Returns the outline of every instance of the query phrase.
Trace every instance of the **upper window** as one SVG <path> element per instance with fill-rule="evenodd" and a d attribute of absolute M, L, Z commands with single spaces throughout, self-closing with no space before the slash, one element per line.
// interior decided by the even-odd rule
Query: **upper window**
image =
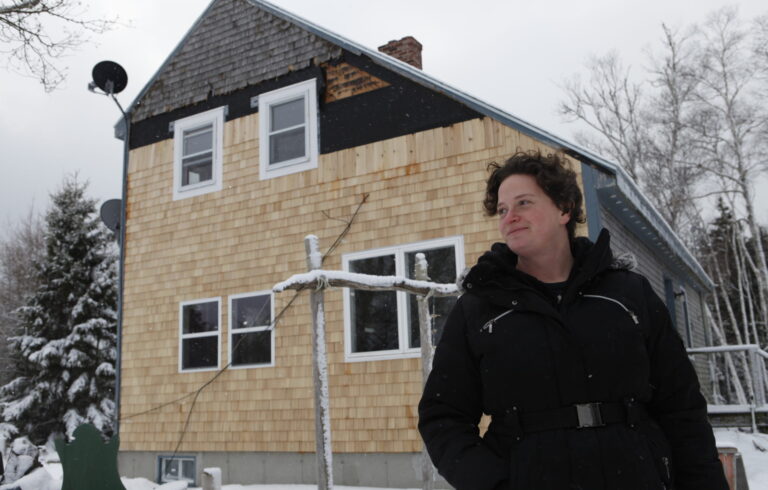
<path fill-rule="evenodd" d="M 345 354 L 347 360 L 368 360 L 419 356 L 420 334 L 416 296 L 400 291 L 370 291 L 345 288 L 344 293 L 345 321 Z M 428 276 L 431 281 L 441 283 L 454 283 L 458 274 L 463 268 L 463 244 L 460 236 L 346 255 L 343 258 L 344 269 L 350 272 L 378 275 L 394 275 L 414 278 L 417 253 L 424 253 L 428 264 Z M 446 318 L 457 299 L 453 297 L 436 297 L 429 300 L 430 313 L 433 320 L 433 343 L 438 341 Z"/>
<path fill-rule="evenodd" d="M 182 302 L 180 306 L 180 371 L 219 369 L 220 298 L 212 298 L 192 301 Z"/>
<path fill-rule="evenodd" d="M 231 296 L 229 309 L 230 323 L 230 364 L 234 368 L 273 366 L 274 352 L 273 329 L 271 328 L 274 310 L 273 309 L 272 293 L 268 291 L 254 293 L 249 293 Z"/>
<path fill-rule="evenodd" d="M 259 95 L 260 178 L 265 179 L 302 171 L 317 167 L 318 152 L 317 127 L 316 80 L 312 79 Z"/>
<path fill-rule="evenodd" d="M 224 121 L 224 107 L 215 109 L 191 116 L 174 122 L 174 196 L 175 200 L 220 190 L 222 186 L 222 166 L 221 162 L 222 148 L 222 137 Z"/>

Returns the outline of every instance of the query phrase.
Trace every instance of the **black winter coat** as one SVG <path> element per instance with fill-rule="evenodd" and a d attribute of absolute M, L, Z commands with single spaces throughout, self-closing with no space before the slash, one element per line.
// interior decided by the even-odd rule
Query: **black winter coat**
<path fill-rule="evenodd" d="M 535 279 L 515 270 L 517 258 L 503 243 L 496 243 L 469 272 L 463 283 L 465 290 L 447 320 L 419 407 L 419 428 L 430 455 L 440 474 L 458 490 L 561 490 L 570 489 L 593 490 L 728 490 L 695 372 L 664 305 L 643 276 L 617 267 L 610 250 L 608 232 L 604 230 L 595 245 L 581 237 L 574 242 L 574 268 L 560 301 L 548 298 Z M 509 414 L 539 414 L 547 410 L 594 402 L 630 404 L 630 400 L 644 408 L 643 416 L 624 422 L 589 428 L 563 428 L 533 432 L 510 431 Z M 479 436 L 478 423 L 483 412 L 494 419 L 484 437 Z"/>

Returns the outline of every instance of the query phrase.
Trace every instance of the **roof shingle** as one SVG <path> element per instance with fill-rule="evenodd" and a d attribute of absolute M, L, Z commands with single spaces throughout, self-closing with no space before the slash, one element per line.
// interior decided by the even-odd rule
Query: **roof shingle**
<path fill-rule="evenodd" d="M 169 111 L 198 103 L 213 95 L 221 95 L 307 67 L 310 63 L 326 61 L 341 55 L 341 48 L 244 0 L 215 0 L 168 60 L 132 111 L 132 121 L 136 122 Z"/>

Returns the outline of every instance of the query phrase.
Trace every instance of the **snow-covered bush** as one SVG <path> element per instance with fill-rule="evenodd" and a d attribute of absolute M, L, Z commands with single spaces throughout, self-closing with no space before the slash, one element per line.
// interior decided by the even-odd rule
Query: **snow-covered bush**
<path fill-rule="evenodd" d="M 2 481 L 4 483 L 13 483 L 25 475 L 37 464 L 38 448 L 30 442 L 29 438 L 21 437 L 14 440 L 10 446 L 5 470 Z"/>

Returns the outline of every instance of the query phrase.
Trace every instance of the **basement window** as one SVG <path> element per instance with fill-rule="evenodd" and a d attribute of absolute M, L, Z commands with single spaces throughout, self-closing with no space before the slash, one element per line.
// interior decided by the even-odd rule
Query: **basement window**
<path fill-rule="evenodd" d="M 224 121 L 224 107 L 215 109 L 194 115 L 174 122 L 174 200 L 182 199 L 220 190 L 222 186 L 222 137 Z"/>
<path fill-rule="evenodd" d="M 274 332 L 272 325 L 274 310 L 271 290 L 230 296 L 229 302 L 230 330 L 230 361 L 232 368 L 265 367 L 274 365 Z"/>
<path fill-rule="evenodd" d="M 345 335 L 345 357 L 347 361 L 362 361 L 408 357 L 417 357 L 420 353 L 420 334 L 416 296 L 400 291 L 370 291 L 344 288 Z M 395 275 L 413 278 L 417 252 L 425 253 L 428 265 L 428 275 L 431 281 L 441 283 L 454 283 L 464 264 L 463 242 L 460 236 L 441 239 L 344 255 L 342 259 L 344 270 L 351 272 L 376 275 Z M 433 341 L 436 345 L 442 332 L 443 324 L 456 301 L 456 297 L 438 297 L 428 300 L 433 321 Z"/>
<path fill-rule="evenodd" d="M 180 306 L 180 371 L 194 371 L 219 369 L 220 317 L 220 298 L 211 298 L 184 302 Z"/>
<path fill-rule="evenodd" d="M 259 114 L 260 178 L 267 179 L 316 168 L 318 157 L 318 145 L 316 80 L 312 79 L 258 95 Z"/>
<path fill-rule="evenodd" d="M 163 484 L 178 481 L 187 481 L 191 486 L 195 486 L 196 466 L 196 461 L 194 456 L 159 456 L 159 476 L 158 481 Z"/>

